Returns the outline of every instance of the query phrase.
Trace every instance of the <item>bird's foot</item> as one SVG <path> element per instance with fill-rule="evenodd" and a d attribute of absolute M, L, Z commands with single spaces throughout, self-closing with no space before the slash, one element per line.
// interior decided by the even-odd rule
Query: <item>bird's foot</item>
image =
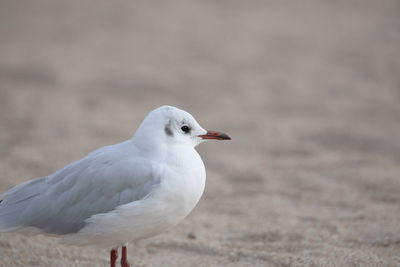
<path fill-rule="evenodd" d="M 123 246 L 122 249 L 121 265 L 121 267 L 130 267 L 130 265 L 128 261 L 127 254 L 127 250 L 126 246 Z"/>
<path fill-rule="evenodd" d="M 112 249 L 110 252 L 110 263 L 111 267 L 116 267 L 116 263 L 118 256 L 118 250 L 116 249 Z"/>

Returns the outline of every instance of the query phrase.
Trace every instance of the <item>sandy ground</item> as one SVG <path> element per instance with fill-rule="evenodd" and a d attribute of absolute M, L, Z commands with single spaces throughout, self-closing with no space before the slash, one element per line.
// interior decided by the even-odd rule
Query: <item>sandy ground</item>
<path fill-rule="evenodd" d="M 137 266 L 400 266 L 400 1 L 351 0 L 329 1 L 264 1 L 258 0 L 204 1 L 104 1 L 10 1 L 0 2 L 0 192 L 31 178 L 45 176 L 96 148 L 128 139 L 142 119 L 150 110 L 163 104 L 175 105 L 191 112 L 205 128 L 225 131 L 234 138 L 231 142 L 204 144 L 198 148 L 206 164 L 208 177 L 206 191 L 195 211 L 179 226 L 162 235 L 130 246 L 130 261 Z M 54 239 L 43 237 L 28 238 L 18 234 L 0 234 L 0 266 L 108 266 L 108 251 L 60 246 Z"/>

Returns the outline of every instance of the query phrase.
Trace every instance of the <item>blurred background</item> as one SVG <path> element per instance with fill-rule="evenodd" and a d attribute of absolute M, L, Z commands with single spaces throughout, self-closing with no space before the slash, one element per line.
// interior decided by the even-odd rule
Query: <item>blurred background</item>
<path fill-rule="evenodd" d="M 133 245 L 130 249 L 130 261 L 138 266 L 400 266 L 400 2 L 396 0 L 313 0 L 299 1 L 277 0 L 241 0 L 65 1 L 7 1 L 0 2 L 0 192 L 31 178 L 45 176 L 101 146 L 116 143 L 130 138 L 145 115 L 154 108 L 166 104 L 182 108 L 193 114 L 204 128 L 227 132 L 234 139 L 230 142 L 205 144 L 198 147 L 207 167 L 208 180 L 205 194 L 194 212 L 176 228 L 158 237 Z M 54 239 L 43 237 L 28 238 L 17 234 L 0 234 L 0 266 L 108 266 L 108 251 L 60 246 Z"/>

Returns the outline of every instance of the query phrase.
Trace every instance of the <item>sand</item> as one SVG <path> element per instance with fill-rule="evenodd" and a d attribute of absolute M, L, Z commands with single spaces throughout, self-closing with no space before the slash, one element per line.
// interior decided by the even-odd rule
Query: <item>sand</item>
<path fill-rule="evenodd" d="M 202 144 L 198 149 L 207 167 L 207 182 L 205 194 L 193 213 L 178 226 L 162 235 L 130 246 L 129 260 L 138 266 L 400 266 L 400 4 L 397 0 L 283 1 L 240 0 L 224 1 L 120 1 L 1 1 L 0 11 L 0 192 L 32 178 L 45 176 L 99 147 L 129 139 L 145 114 L 163 104 L 175 105 L 192 113 L 204 127 L 229 133 L 233 141 Z M 0 234 L 0 266 L 108 266 L 108 250 L 59 246 L 55 239 L 41 236 L 27 237 L 17 234 Z"/>

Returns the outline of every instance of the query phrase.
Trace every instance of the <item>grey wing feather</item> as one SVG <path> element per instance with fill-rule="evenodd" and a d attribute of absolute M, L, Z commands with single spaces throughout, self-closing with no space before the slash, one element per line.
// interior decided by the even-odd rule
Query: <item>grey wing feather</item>
<path fill-rule="evenodd" d="M 128 141 L 117 145 L 102 148 L 93 152 L 84 158 L 67 166 L 44 178 L 35 179 L 14 187 L 4 194 L 4 198 L 0 205 L 0 231 L 9 231 L 24 227 L 35 227 L 47 233 L 56 234 L 64 234 L 78 232 L 85 224 L 85 220 L 93 215 L 110 211 L 121 205 L 144 198 L 160 182 L 158 176 L 153 174 L 152 167 L 149 162 L 137 157 L 133 158 L 131 153 L 134 148 Z"/>

